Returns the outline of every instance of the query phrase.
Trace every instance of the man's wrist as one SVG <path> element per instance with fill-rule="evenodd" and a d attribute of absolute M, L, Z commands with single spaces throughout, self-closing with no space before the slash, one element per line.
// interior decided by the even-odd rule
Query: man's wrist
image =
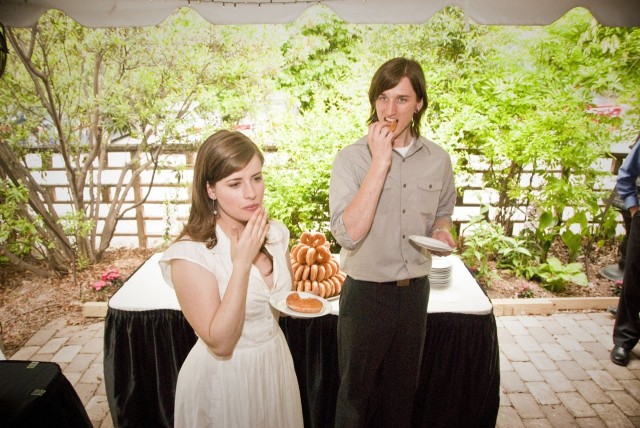
<path fill-rule="evenodd" d="M 433 237 L 434 234 L 439 231 L 447 231 L 445 232 L 450 233 L 450 228 L 440 227 L 438 227 L 431 230 L 431 235 L 429 236 Z"/>

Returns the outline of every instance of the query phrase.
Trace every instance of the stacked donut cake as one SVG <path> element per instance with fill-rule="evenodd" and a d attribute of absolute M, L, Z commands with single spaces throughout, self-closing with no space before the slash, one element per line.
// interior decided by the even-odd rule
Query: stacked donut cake
<path fill-rule="evenodd" d="M 324 234 L 320 232 L 303 232 L 298 243 L 292 247 L 290 254 L 294 276 L 293 291 L 309 292 L 324 298 L 329 298 L 339 295 L 346 276 L 344 272 L 340 271 L 339 263 L 331 256 L 328 243 Z"/>

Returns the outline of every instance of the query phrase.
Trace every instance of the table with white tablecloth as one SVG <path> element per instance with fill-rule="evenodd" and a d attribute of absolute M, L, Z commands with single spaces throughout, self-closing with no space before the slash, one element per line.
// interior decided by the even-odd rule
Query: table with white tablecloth
<path fill-rule="evenodd" d="M 112 418 L 115 427 L 142 426 L 172 427 L 173 421 L 173 401 L 178 372 L 183 361 L 196 340 L 196 336 L 180 311 L 174 291 L 163 281 L 158 264 L 161 254 L 155 254 L 136 271 L 110 300 L 105 325 L 105 381 Z M 452 286 L 431 289 L 428 309 L 427 334 L 414 415 L 414 426 L 495 426 L 499 404 L 499 365 L 497 331 L 490 300 L 458 257 L 450 256 L 453 266 Z M 333 424 L 338 378 L 336 334 L 339 299 L 332 302 L 331 314 L 312 319 L 284 317 L 279 321 L 291 349 L 299 382 L 306 427 L 327 427 Z"/>

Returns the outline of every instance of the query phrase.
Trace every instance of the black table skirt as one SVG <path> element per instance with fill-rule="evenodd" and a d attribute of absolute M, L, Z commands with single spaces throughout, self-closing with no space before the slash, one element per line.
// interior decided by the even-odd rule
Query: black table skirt
<path fill-rule="evenodd" d="M 183 362 L 196 341 L 196 335 L 180 311 L 165 309 L 146 311 L 125 311 L 109 308 L 105 319 L 104 356 L 105 387 L 114 427 L 164 427 L 173 428 L 174 401 L 175 389 L 179 370 Z"/>
<path fill-rule="evenodd" d="M 424 351 L 418 391 L 414 411 L 414 427 L 495 427 L 500 401 L 499 394 L 500 384 L 499 351 L 496 323 L 493 315 L 477 315 L 442 313 L 428 314 L 427 329 L 427 338 Z M 419 406 L 425 406 L 422 412 Z"/>
<path fill-rule="evenodd" d="M 196 336 L 180 311 L 170 309 L 136 312 L 122 311 L 109 308 L 105 324 L 105 376 L 106 390 L 113 421 L 115 427 L 171 427 L 173 423 L 173 401 L 178 373 L 181 365 L 196 340 Z M 428 314 L 428 324 L 421 376 L 414 414 L 414 427 L 495 427 L 499 405 L 499 361 L 497 332 L 494 315 L 472 315 L 448 313 Z M 338 316 L 329 315 L 315 319 L 303 319 L 281 318 L 280 324 L 290 346 L 300 387 L 305 427 L 331 427 L 333 423 L 336 394 L 339 382 L 338 375 L 336 333 Z"/>
<path fill-rule="evenodd" d="M 0 426 L 16 428 L 48 427 L 61 428 L 91 428 L 92 424 L 80 399 L 75 390 L 56 363 L 10 360 L 2 360 L 0 364 Z"/>
<path fill-rule="evenodd" d="M 418 391 L 415 399 L 413 427 L 495 427 L 499 406 L 499 353 L 496 325 L 494 315 L 474 315 L 447 313 L 428 314 L 426 339 Z M 337 316 L 326 316 L 312 320 L 284 318 L 280 322 L 291 349 L 301 391 L 305 427 L 323 428 L 333 426 L 336 396 L 339 383 L 336 336 L 337 326 Z"/>

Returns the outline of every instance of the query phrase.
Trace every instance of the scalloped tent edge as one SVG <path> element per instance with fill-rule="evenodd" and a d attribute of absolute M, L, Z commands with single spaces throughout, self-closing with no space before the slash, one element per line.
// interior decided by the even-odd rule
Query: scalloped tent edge
<path fill-rule="evenodd" d="M 182 7 L 190 7 L 212 24 L 272 24 L 292 22 L 310 7 L 320 4 L 329 8 L 345 22 L 367 24 L 385 23 L 390 24 L 419 24 L 428 21 L 435 13 L 448 6 L 458 6 L 476 23 L 490 25 L 545 25 L 553 23 L 574 7 L 586 8 L 599 23 L 606 26 L 640 27 L 640 1 L 636 0 L 415 0 L 243 0 L 232 1 L 212 0 L 0 0 L 0 23 L 10 27 L 28 27 L 36 24 L 41 15 L 51 9 L 60 10 L 82 25 L 89 27 L 128 27 L 158 25 L 176 10 Z"/>

